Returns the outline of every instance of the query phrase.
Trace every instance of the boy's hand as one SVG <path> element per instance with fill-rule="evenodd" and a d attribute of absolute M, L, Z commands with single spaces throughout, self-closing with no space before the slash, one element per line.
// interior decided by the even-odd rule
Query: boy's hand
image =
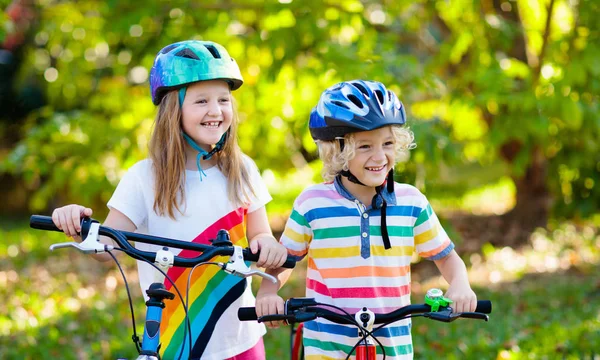
<path fill-rule="evenodd" d="M 446 297 L 454 302 L 449 306 L 453 309 L 453 312 L 471 312 L 475 311 L 477 303 L 477 299 L 476 295 L 470 287 L 468 283 L 457 282 L 459 283 L 451 284 L 446 293 L 445 296 Z"/>
<path fill-rule="evenodd" d="M 283 314 L 284 312 L 284 302 L 282 298 L 276 294 L 270 293 L 262 294 L 259 292 L 256 299 L 256 306 L 255 304 L 256 313 L 258 317 L 266 315 Z M 265 322 L 266 326 L 270 328 L 277 328 L 281 325 L 286 324 L 282 321 L 275 322 Z"/>
<path fill-rule="evenodd" d="M 287 259 L 287 249 L 277 241 L 272 235 L 266 234 L 262 234 L 255 237 L 250 243 L 250 251 L 254 254 L 260 249 L 260 254 L 259 259 L 256 263 L 258 267 L 262 267 L 270 269 L 280 268 Z"/>
<path fill-rule="evenodd" d="M 72 204 L 54 210 L 52 214 L 52 219 L 57 228 L 61 230 L 69 237 L 75 238 L 78 237 L 81 230 L 81 218 L 86 216 L 89 217 L 93 214 L 92 209 L 80 205 Z"/>

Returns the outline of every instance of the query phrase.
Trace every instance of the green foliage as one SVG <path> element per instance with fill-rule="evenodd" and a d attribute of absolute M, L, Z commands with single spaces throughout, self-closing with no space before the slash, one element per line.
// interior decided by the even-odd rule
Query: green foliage
<path fill-rule="evenodd" d="M 552 358 L 579 359 L 597 355 L 600 348 L 595 339 L 600 335 L 600 327 L 597 321 L 596 300 L 588 295 L 594 290 L 589 281 L 576 274 L 561 275 L 548 273 L 543 275 L 531 275 L 516 283 L 495 291 L 483 289 L 474 289 L 480 298 L 490 299 L 494 305 L 489 323 L 462 320 L 447 324 L 426 321 L 420 318 L 413 320 L 413 337 L 415 353 L 424 358 L 442 357 L 446 359 L 497 359 Z"/>
<path fill-rule="evenodd" d="M 45 92 L 48 104 L 19 122 L 18 145 L 0 152 L 0 171 L 20 177 L 33 194 L 28 208 L 36 210 L 67 201 L 104 204 L 125 169 L 144 157 L 155 111 L 148 96 L 147 75 L 156 51 L 169 43 L 189 38 L 210 39 L 224 44 L 240 65 L 246 84 L 235 94 L 241 111 L 240 142 L 242 149 L 276 180 L 270 187 L 286 200 L 294 198 L 301 187 L 282 184 L 283 179 L 292 179 L 308 165 L 316 169 L 316 149 L 307 132 L 307 117 L 322 90 L 338 81 L 363 77 L 385 82 L 406 104 L 418 145 L 410 162 L 398 168 L 397 176 L 431 193 L 458 197 L 475 186 L 490 184 L 505 176 L 515 179 L 527 172 L 535 152 L 543 154 L 549 188 L 555 200 L 555 215 L 588 217 L 596 211 L 600 202 L 598 144 L 600 125 L 597 96 L 600 92 L 598 1 L 563 2 L 531 1 L 485 3 L 458 1 L 394 1 L 365 3 L 354 0 L 324 2 L 315 0 L 285 2 L 245 0 L 224 3 L 216 1 L 150 2 L 141 7 L 135 2 L 86 0 L 74 2 L 44 1 L 38 8 L 40 20 L 20 66 L 14 86 L 21 87 L 33 78 Z M 507 158 L 500 149 L 514 141 L 520 145 L 513 157 Z M 461 181 L 466 168 L 474 181 Z M 7 137 L 10 131 L 2 127 L 0 136 Z"/>
<path fill-rule="evenodd" d="M 6 301 L 0 312 L 0 357 L 4 359 L 34 359 L 39 358 L 86 359 L 125 357 L 134 358 L 137 353 L 131 340 L 131 320 L 126 291 L 119 273 L 114 266 L 105 267 L 85 255 L 63 250 L 52 253 L 48 250 L 49 244 L 66 241 L 64 235 L 57 233 L 43 233 L 34 231 L 21 221 L 13 222 L 3 220 L 0 226 L 0 237 L 3 241 L 0 247 L 0 293 Z M 133 272 L 128 271 L 128 278 L 136 306 L 138 323 L 143 320 L 143 300 Z M 133 270 L 131 259 L 120 259 L 126 266 Z"/>

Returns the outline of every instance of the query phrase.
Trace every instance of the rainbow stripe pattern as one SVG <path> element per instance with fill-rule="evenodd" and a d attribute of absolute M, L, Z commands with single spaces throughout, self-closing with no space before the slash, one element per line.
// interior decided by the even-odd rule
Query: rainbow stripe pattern
<path fill-rule="evenodd" d="M 312 186 L 303 191 L 296 200 L 281 241 L 291 254 L 302 260 L 307 255 L 306 297 L 313 297 L 319 302 L 338 306 L 353 314 L 365 306 L 375 313 L 387 313 L 410 303 L 410 266 L 413 253 L 432 260 L 441 258 L 450 253 L 454 246 L 443 229 L 424 195 L 410 185 L 396 183 L 394 194 L 389 194 L 387 214 L 388 231 L 392 248 L 385 251 L 381 235 L 381 210 L 366 207 L 355 199 L 336 181 Z M 356 327 L 334 324 L 322 318 L 305 323 L 304 342 L 306 359 L 344 359 L 359 339 Z M 413 359 L 412 339 L 410 333 L 411 324 L 408 319 L 391 324 L 375 333 L 384 346 L 387 360 Z M 378 354 L 382 355 L 382 349 L 378 347 Z"/>
<path fill-rule="evenodd" d="M 201 358 L 218 320 L 225 310 L 237 299 L 242 295 L 247 285 L 246 279 L 227 274 L 215 266 L 199 266 L 193 272 L 190 281 L 188 313 L 190 320 L 192 332 L 192 358 Z M 167 301 L 162 317 L 160 335 L 162 344 L 161 355 L 163 359 L 176 359 L 183 350 L 182 358 L 187 358 L 189 349 L 188 335 L 183 342 L 186 326 L 184 309 L 180 299 L 177 295 L 174 300 Z M 223 217 L 206 229 L 192 241 L 196 243 L 209 244 L 209 239 L 215 239 L 219 229 L 228 229 L 232 244 L 244 247 L 248 246 L 246 235 L 246 209 L 240 208 Z M 169 270 L 168 275 L 173 280 L 185 300 L 188 277 L 191 269 L 174 267 Z M 190 258 L 198 255 L 197 251 L 183 250 L 178 256 Z M 228 257 L 215 257 L 212 261 L 228 262 Z M 165 286 L 168 291 L 172 288 L 172 284 L 165 278 Z"/>

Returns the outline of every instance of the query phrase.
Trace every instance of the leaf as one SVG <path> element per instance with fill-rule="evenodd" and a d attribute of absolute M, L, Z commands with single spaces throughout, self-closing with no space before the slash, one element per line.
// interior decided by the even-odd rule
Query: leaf
<path fill-rule="evenodd" d="M 568 100 L 561 103 L 561 112 L 562 118 L 570 129 L 577 130 L 581 128 L 583 121 L 583 113 L 579 104 L 579 103 L 572 101 Z"/>

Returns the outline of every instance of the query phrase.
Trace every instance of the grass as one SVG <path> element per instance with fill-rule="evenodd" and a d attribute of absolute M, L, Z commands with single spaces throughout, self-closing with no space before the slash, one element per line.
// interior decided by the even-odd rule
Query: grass
<path fill-rule="evenodd" d="M 600 280 L 599 270 L 600 237 L 596 230 L 578 229 L 566 225 L 555 231 L 535 238 L 531 245 L 520 249 L 488 249 L 472 261 L 471 276 L 479 297 L 493 300 L 494 309 L 489 322 L 461 320 L 449 324 L 437 323 L 421 318 L 413 319 L 413 340 L 416 358 L 472 359 L 598 359 L 600 355 Z M 96 359 L 135 358 L 137 354 L 131 339 L 131 320 L 125 287 L 114 263 L 101 264 L 82 254 L 67 250 L 50 252 L 47 247 L 52 243 L 66 241 L 62 234 L 30 230 L 25 222 L 1 220 L 0 225 L 0 294 L 5 306 L 0 307 L 0 359 L 30 359 L 49 358 L 72 359 Z M 287 359 L 289 352 L 289 327 L 270 330 L 265 339 L 269 359 Z M 136 280 L 135 263 L 130 259 L 122 257 L 133 294 L 139 335 L 144 314 L 143 302 Z M 303 295 L 302 267 L 282 292 L 283 297 Z M 413 302 L 420 302 L 427 286 L 439 286 L 438 278 L 413 283 Z M 517 261 L 520 266 L 507 266 Z"/>

